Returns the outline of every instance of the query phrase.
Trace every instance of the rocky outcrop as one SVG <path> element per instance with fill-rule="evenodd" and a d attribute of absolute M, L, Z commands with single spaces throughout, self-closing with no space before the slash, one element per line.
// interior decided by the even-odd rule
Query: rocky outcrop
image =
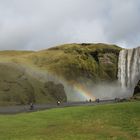
<path fill-rule="evenodd" d="M 134 95 L 139 94 L 140 94 L 140 79 L 137 85 L 134 90 Z"/>
<path fill-rule="evenodd" d="M 58 101 L 63 101 L 63 102 L 67 101 L 67 98 L 64 90 L 64 86 L 63 85 L 59 83 L 60 84 L 55 84 L 55 83 L 51 81 L 47 81 L 49 82 L 46 82 L 44 86 L 45 88 L 45 93 L 49 93 L 52 97 Z"/>

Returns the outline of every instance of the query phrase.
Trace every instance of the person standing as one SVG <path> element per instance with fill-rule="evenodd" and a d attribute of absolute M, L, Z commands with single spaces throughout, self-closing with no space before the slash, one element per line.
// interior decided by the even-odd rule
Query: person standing
<path fill-rule="evenodd" d="M 61 102 L 59 101 L 57 101 L 57 105 L 59 106 Z"/>
<path fill-rule="evenodd" d="M 30 110 L 33 110 L 34 108 L 34 104 L 32 103 L 30 103 Z"/>

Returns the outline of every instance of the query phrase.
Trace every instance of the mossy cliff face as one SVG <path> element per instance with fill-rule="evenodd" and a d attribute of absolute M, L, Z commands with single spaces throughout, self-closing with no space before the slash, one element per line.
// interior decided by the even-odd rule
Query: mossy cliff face
<path fill-rule="evenodd" d="M 69 81 L 81 81 L 90 80 L 95 82 L 102 81 L 112 81 L 117 79 L 117 73 L 118 57 L 120 49 L 120 48 L 114 45 L 98 44 L 88 44 L 82 43 L 84 44 L 74 44 L 64 45 L 53 48 L 51 48 L 45 51 L 41 51 L 37 53 L 30 56 L 31 58 L 31 63 L 32 63 L 38 67 L 45 69 L 49 70 L 48 71 Z"/>

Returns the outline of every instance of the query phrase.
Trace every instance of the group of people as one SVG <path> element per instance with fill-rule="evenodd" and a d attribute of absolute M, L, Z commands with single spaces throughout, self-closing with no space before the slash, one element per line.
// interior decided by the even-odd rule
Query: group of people
<path fill-rule="evenodd" d="M 31 101 L 30 106 L 30 110 L 34 110 L 34 105 Z M 61 103 L 62 102 L 58 100 L 56 103 L 58 107 Z M 101 101 L 98 99 L 96 99 L 95 102 L 99 103 Z M 90 104 L 92 101 L 92 99 L 89 99 Z"/>
<path fill-rule="evenodd" d="M 100 101 L 100 99 L 96 99 L 95 102 L 99 103 Z M 89 100 L 90 104 L 92 101 L 90 98 Z"/>

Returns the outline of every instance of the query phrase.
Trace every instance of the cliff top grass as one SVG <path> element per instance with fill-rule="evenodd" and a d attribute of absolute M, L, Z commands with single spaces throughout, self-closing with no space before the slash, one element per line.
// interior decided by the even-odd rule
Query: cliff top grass
<path fill-rule="evenodd" d="M 98 79 L 112 79 L 112 80 L 116 79 L 117 65 L 118 58 L 119 52 L 121 48 L 115 45 L 101 44 L 102 43 L 96 44 L 86 44 L 88 43 L 77 44 L 73 43 L 75 44 L 67 44 L 59 46 L 54 47 L 46 50 L 43 50 L 29 56 L 30 59 L 30 63 L 40 68 L 45 70 L 46 69 L 50 72 L 57 75 L 61 76 L 68 80 L 79 79 L 83 77 L 91 79 L 95 81 Z"/>
<path fill-rule="evenodd" d="M 70 107 L 66 108 L 54 109 L 44 111 L 40 111 L 32 113 L 26 113 L 14 115 L 0 115 L 0 139 L 5 140 L 44 140 L 94 140 L 92 139 L 101 140 L 114 140 L 112 139 L 119 140 L 139 140 L 140 138 L 140 102 L 125 102 L 127 103 L 122 103 L 105 105 L 76 107 Z"/>

